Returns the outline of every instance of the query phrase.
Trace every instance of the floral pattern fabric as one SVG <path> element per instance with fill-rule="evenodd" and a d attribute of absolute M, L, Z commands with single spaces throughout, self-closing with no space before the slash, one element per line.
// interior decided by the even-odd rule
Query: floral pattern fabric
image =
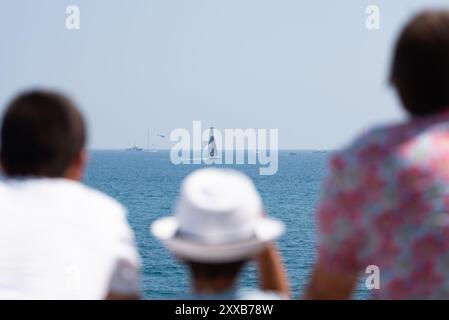
<path fill-rule="evenodd" d="M 330 159 L 330 173 L 324 186 L 317 214 L 319 229 L 319 255 L 321 262 L 331 270 L 348 273 L 363 273 L 368 265 L 377 265 L 380 270 L 380 290 L 373 290 L 373 298 L 390 299 L 445 299 L 449 298 L 449 112 L 435 116 L 411 120 L 407 123 L 375 129 L 363 135 L 347 148 L 334 154 Z"/>

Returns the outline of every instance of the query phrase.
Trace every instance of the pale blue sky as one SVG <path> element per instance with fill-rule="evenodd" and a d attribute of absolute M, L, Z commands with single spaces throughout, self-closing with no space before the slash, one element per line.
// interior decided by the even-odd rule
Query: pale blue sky
<path fill-rule="evenodd" d="M 364 1 L 356 0 L 335 1 L 327 0 L 175 0 L 2 0 L 0 6 L 0 111 L 11 97 L 20 90 L 32 87 L 47 87 L 60 89 L 71 94 L 84 110 L 90 126 L 90 148 L 123 148 L 135 142 L 145 146 L 147 128 L 168 134 L 174 128 L 191 128 L 193 120 L 202 120 L 205 127 L 230 128 L 279 128 L 280 148 L 338 148 L 368 126 L 387 121 L 396 121 L 403 117 L 396 98 L 386 82 L 392 46 L 400 27 L 414 13 L 421 8 L 448 5 L 449 1 L 405 0 Z M 81 9 L 81 31 L 70 31 L 65 28 L 65 6 L 76 3 Z M 381 10 L 381 30 L 369 32 L 365 27 L 365 7 L 370 4 L 378 5 Z M 163 147 L 170 147 L 170 142 L 166 141 Z"/>

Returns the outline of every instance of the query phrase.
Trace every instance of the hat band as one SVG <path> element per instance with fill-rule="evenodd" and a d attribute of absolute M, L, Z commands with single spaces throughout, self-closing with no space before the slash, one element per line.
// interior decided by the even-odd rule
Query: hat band
<path fill-rule="evenodd" d="M 215 237 L 212 236 L 206 237 L 205 236 L 196 234 L 187 230 L 183 230 L 182 227 L 176 232 L 176 237 L 185 239 L 186 240 L 190 240 L 198 243 L 202 243 L 206 245 L 210 244 L 211 245 L 227 245 L 242 242 L 246 242 L 252 240 L 256 238 L 256 234 L 252 228 L 247 230 L 238 232 L 230 233 L 223 234 Z"/>

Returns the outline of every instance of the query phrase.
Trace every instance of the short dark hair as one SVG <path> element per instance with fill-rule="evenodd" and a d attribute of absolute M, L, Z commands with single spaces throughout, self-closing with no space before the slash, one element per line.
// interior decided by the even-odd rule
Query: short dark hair
<path fill-rule="evenodd" d="M 206 278 L 211 279 L 223 277 L 233 278 L 233 279 L 237 277 L 241 271 L 246 262 L 245 260 L 239 260 L 239 261 L 224 263 L 204 263 L 189 261 L 185 261 L 189 268 L 193 276 L 199 278 Z"/>
<path fill-rule="evenodd" d="M 440 10 L 436 11 L 426 11 L 414 17 L 404 28 L 396 44 L 391 71 L 390 80 L 397 90 L 406 110 L 413 115 L 420 116 L 436 113 L 449 106 L 449 11 Z"/>
<path fill-rule="evenodd" d="M 81 114 L 70 99 L 56 92 L 38 90 L 23 93 L 15 98 L 9 105 L 4 114 L 1 129 L 1 143 L 0 160 L 6 175 L 11 176 L 31 176 L 62 177 L 66 171 L 84 148 L 86 141 L 86 132 L 84 120 Z"/>

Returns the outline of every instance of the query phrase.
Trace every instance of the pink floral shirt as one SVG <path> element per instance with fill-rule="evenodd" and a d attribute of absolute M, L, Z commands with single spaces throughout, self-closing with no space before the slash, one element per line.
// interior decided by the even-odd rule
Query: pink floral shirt
<path fill-rule="evenodd" d="M 348 148 L 334 154 L 330 161 L 330 175 L 325 183 L 318 211 L 319 237 L 319 255 L 321 260 L 332 271 L 364 274 L 366 266 L 375 265 L 380 268 L 380 290 L 373 290 L 373 298 L 388 299 L 449 299 L 449 112 L 435 116 L 412 120 L 404 124 L 386 127 L 371 131 L 361 137 Z"/>

